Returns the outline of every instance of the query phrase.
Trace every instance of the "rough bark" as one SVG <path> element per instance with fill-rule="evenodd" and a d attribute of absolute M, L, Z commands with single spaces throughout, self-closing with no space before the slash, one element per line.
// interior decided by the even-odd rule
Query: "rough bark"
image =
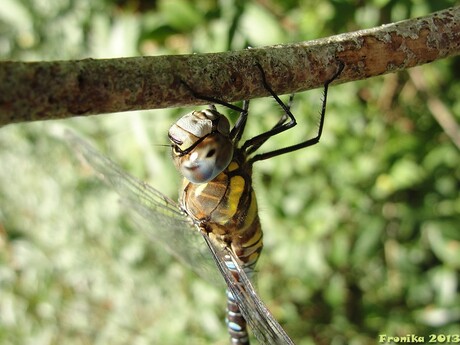
<path fill-rule="evenodd" d="M 337 83 L 358 80 L 405 69 L 447 57 L 458 55 L 460 51 L 460 6 L 418 18 L 381 26 L 376 28 L 338 35 L 318 40 L 229 52 L 209 54 L 177 55 L 96 60 L 41 62 L 0 62 L 0 125 L 18 122 L 53 119 L 135 110 L 171 107 L 207 103 L 194 97 L 182 83 L 183 80 L 198 93 L 229 102 L 269 95 L 261 83 L 260 72 L 254 64 L 259 63 L 264 69 L 267 79 L 277 93 L 283 94 L 307 90 L 321 86 L 336 70 L 338 58 L 344 62 L 345 68 Z"/>

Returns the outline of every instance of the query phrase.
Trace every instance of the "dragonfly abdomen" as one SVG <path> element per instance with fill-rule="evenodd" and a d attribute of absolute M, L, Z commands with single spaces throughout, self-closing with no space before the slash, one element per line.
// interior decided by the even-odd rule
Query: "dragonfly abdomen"
<path fill-rule="evenodd" d="M 232 293 L 227 290 L 227 313 L 226 322 L 231 339 L 231 345 L 249 345 L 249 335 L 248 335 L 246 322 L 244 318 Z"/>

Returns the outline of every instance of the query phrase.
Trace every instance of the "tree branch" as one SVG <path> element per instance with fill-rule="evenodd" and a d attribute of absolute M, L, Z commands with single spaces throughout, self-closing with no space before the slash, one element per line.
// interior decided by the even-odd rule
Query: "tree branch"
<path fill-rule="evenodd" d="M 199 93 L 229 102 L 269 95 L 261 83 L 260 72 L 254 64 L 260 63 L 272 88 L 279 94 L 303 91 L 321 86 L 336 71 L 338 58 L 345 63 L 345 68 L 337 83 L 363 79 L 412 67 L 460 53 L 460 5 L 424 17 L 381 26 L 376 28 L 343 34 L 313 41 L 212 54 L 180 55 L 93 60 L 42 62 L 0 62 L 0 125 L 18 122 L 51 119 L 134 110 L 171 107 L 207 103 L 193 97 L 180 81 L 185 81 Z"/>

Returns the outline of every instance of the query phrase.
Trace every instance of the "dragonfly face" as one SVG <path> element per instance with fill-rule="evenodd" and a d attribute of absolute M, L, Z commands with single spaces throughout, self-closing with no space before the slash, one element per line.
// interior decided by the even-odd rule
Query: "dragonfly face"
<path fill-rule="evenodd" d="M 194 111 L 184 116 L 171 126 L 168 135 L 172 144 L 172 155 L 175 166 L 183 176 L 193 183 L 202 183 L 207 182 L 213 179 L 228 166 L 233 156 L 233 146 L 230 136 L 230 126 L 227 118 L 213 109 L 207 109 L 203 111 Z"/>

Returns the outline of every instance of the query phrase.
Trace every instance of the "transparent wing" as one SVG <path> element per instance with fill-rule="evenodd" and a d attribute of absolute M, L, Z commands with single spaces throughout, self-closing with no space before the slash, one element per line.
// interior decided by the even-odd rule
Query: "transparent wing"
<path fill-rule="evenodd" d="M 134 211 L 132 215 L 140 230 L 144 231 L 148 237 L 164 246 L 170 253 L 207 280 L 222 286 L 222 275 L 228 287 L 233 294 L 248 324 L 261 344 L 294 344 L 257 295 L 249 279 L 231 252 L 214 245 L 208 236 L 201 233 L 198 228 L 194 226 L 190 218 L 180 209 L 179 205 L 155 189 L 125 172 L 117 165 L 108 158 L 98 152 L 84 140 L 67 131 L 66 136 L 68 141 L 99 174 L 101 178 L 114 188 L 126 205 Z M 225 255 L 230 255 L 239 271 L 240 282 L 236 280 L 225 263 Z M 207 247 L 203 242 L 204 237 Z"/>
<path fill-rule="evenodd" d="M 203 236 L 223 277 L 224 277 L 228 287 L 234 296 L 243 315 L 250 328 L 261 344 L 279 345 L 283 344 L 290 345 L 295 345 L 283 328 L 273 316 L 257 294 L 249 278 L 234 256 L 232 252 L 224 248 L 217 246 L 207 235 L 203 234 Z M 238 271 L 240 282 L 236 279 L 225 263 L 225 256 L 230 257 Z"/>
<path fill-rule="evenodd" d="M 65 136 L 72 146 L 96 172 L 100 174 L 100 178 L 110 185 L 120 196 L 122 203 L 126 204 L 128 210 L 135 211 L 130 214 L 137 228 L 145 233 L 151 240 L 155 241 L 168 250 L 171 254 L 206 280 L 218 285 L 225 286 L 208 249 L 204 244 L 198 228 L 194 226 L 191 219 L 180 209 L 179 205 L 146 183 L 139 180 L 130 175 L 108 158 L 104 156 L 84 140 L 67 131 Z"/>

